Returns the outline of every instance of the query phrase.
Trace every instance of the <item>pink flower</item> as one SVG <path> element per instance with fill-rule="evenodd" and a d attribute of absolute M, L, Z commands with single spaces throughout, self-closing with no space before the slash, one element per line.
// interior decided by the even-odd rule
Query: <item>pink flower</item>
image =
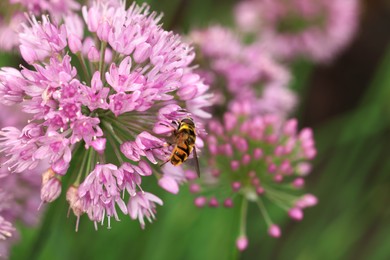
<path fill-rule="evenodd" d="M 107 109 L 109 106 L 107 102 L 107 98 L 109 94 L 110 88 L 104 87 L 103 88 L 103 84 L 101 80 L 101 75 L 99 71 L 96 71 L 93 76 L 91 82 L 91 86 L 80 85 L 81 89 L 82 92 L 86 94 L 87 95 L 80 97 L 83 99 L 84 97 L 83 103 L 85 103 L 91 111 L 95 110 L 99 108 L 103 109 Z"/>
<path fill-rule="evenodd" d="M 37 146 L 34 142 L 36 138 L 24 135 L 17 128 L 11 127 L 5 127 L 0 132 L 0 140 L 1 144 L 0 152 L 2 152 L 8 156 L 7 160 L 2 163 L 8 165 L 8 169 L 17 172 L 22 172 L 26 170 L 31 170 L 38 166 L 38 162 L 33 156 L 37 149 Z"/>
<path fill-rule="evenodd" d="M 13 68 L 5 67 L 0 70 L 0 94 L 3 98 L 0 102 L 5 105 L 11 105 L 16 104 L 22 102 L 24 94 L 25 94 L 24 89 L 26 87 L 27 83 L 22 74 L 17 70 Z"/>
<path fill-rule="evenodd" d="M 51 22 L 46 16 L 42 16 L 42 21 L 38 22 L 34 16 L 30 19 L 31 27 L 24 25 L 24 31 L 19 34 L 20 43 L 20 51 L 23 58 L 27 63 L 32 64 L 37 61 L 41 61 L 48 57 L 60 52 L 63 51 L 67 44 L 66 39 L 67 36 L 65 24 L 59 27 Z"/>
<path fill-rule="evenodd" d="M 139 166 L 133 165 L 129 163 L 125 163 L 119 168 L 119 172 L 120 172 L 117 177 L 118 185 L 122 191 L 126 189 L 128 193 L 132 196 L 135 196 L 137 191 L 137 187 L 141 189 L 142 176 L 148 176 L 152 174 L 152 171 L 149 165 L 143 161 L 139 162 Z"/>
<path fill-rule="evenodd" d="M 131 197 L 129 201 L 127 206 L 129 214 L 132 219 L 138 219 L 141 225 L 141 228 L 144 229 L 145 225 L 144 217 L 145 218 L 146 217 L 149 222 L 152 222 L 155 217 L 156 209 L 155 211 L 156 205 L 156 204 L 163 205 L 163 203 L 161 199 L 160 199 L 156 196 L 150 193 L 146 192 L 138 192 L 135 196 Z"/>
<path fill-rule="evenodd" d="M 186 182 L 186 178 L 183 169 L 180 167 L 176 167 L 170 164 L 167 164 L 163 169 L 163 174 L 162 178 L 158 181 L 159 186 L 171 193 L 176 194 L 179 192 L 179 184 Z"/>
<path fill-rule="evenodd" d="M 54 177 L 53 177 L 45 183 L 43 183 L 41 190 L 41 201 L 44 202 L 51 202 L 55 200 L 60 196 L 61 192 L 61 181 L 58 179 Z"/>
<path fill-rule="evenodd" d="M 96 165 L 95 169 L 91 172 L 80 186 L 79 185 L 78 194 L 84 211 L 88 214 L 89 218 L 95 222 L 95 227 L 97 228 L 96 222 L 100 222 L 103 223 L 106 214 L 108 218 L 108 226 L 110 229 L 110 217 L 114 217 L 117 221 L 119 218 L 116 209 L 116 205 L 120 208 L 123 213 L 127 215 L 127 209 L 125 204 L 120 195 L 120 190 L 117 183 L 118 175 L 121 174 L 116 166 L 112 164 L 108 164 L 104 165 Z"/>
<path fill-rule="evenodd" d="M 95 223 L 104 221 L 105 217 L 119 219 L 116 205 L 126 214 L 125 199 L 119 195 L 128 192 L 131 198 L 143 191 L 141 187 L 142 179 L 150 175 L 152 171 L 144 158 L 153 164 L 167 160 L 172 148 L 166 146 L 177 126 L 173 123 L 188 117 L 194 118 L 199 134 L 204 131 L 198 121 L 209 116 L 205 110 L 210 104 L 208 88 L 194 71 L 190 63 L 196 58 L 193 48 L 172 32 L 165 31 L 160 24 L 161 15 L 150 11 L 147 5 L 138 6 L 134 3 L 127 10 L 123 1 L 96 1 L 89 7 L 85 6 L 82 10 L 84 20 L 75 14 L 67 13 L 62 21 L 45 16 L 39 19 L 32 16 L 20 34 L 20 52 L 30 67 L 22 67 L 20 72 L 14 69 L 4 68 L 0 70 L 0 100 L 7 105 L 20 104 L 30 116 L 28 125 L 22 131 L 12 127 L 5 127 L 0 130 L 0 150 L 6 157 L 5 166 L 19 172 L 36 167 L 41 160 L 48 159 L 51 170 L 60 175 L 69 175 L 74 182 L 67 190 L 67 199 L 78 220 L 84 212 Z M 52 201 L 59 193 L 59 182 L 51 180 L 42 187 L 43 201 Z M 152 132 L 161 124 L 169 125 L 169 131 L 155 136 Z M 68 172 L 70 165 L 80 163 L 74 172 Z M 202 146 L 201 138 L 197 138 L 197 146 Z M 63 4 L 72 4 L 71 0 Z"/>

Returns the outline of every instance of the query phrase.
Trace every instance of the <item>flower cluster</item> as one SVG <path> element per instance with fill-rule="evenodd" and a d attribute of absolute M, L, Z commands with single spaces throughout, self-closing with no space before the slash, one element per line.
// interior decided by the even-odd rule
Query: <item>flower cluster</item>
<path fill-rule="evenodd" d="M 276 115 L 252 116 L 240 113 L 227 112 L 224 116 L 222 124 L 217 120 L 210 121 L 208 125 L 209 136 L 207 138 L 209 171 L 205 172 L 202 181 L 194 180 L 189 190 L 198 195 L 194 202 L 196 206 L 201 207 L 205 206 L 214 207 L 223 206 L 229 208 L 241 203 L 242 211 L 240 233 L 237 242 L 238 249 L 244 250 L 248 244 L 245 231 L 246 215 L 248 201 L 256 203 L 268 227 L 269 234 L 274 237 L 279 237 L 281 233 L 279 226 L 274 224 L 263 201 L 268 200 L 287 212 L 289 216 L 295 220 L 301 220 L 303 216 L 303 209 L 316 204 L 316 198 L 310 194 L 301 195 L 300 189 L 304 186 L 304 176 L 308 174 L 311 168 L 309 161 L 315 157 L 316 153 L 311 129 L 305 128 L 298 132 L 296 119 L 284 120 Z"/>
<path fill-rule="evenodd" d="M 263 45 L 267 46 L 267 49 L 279 58 L 290 60 L 297 57 L 303 57 L 308 58 L 316 62 L 329 62 L 349 43 L 356 31 L 358 23 L 359 5 L 358 0 L 287 0 L 289 1 L 279 0 L 272 1 L 264 0 L 246 0 L 241 2 L 236 6 L 235 13 L 236 21 L 240 29 L 247 32 L 257 34 Z"/>
<path fill-rule="evenodd" d="M 64 175 L 70 175 L 72 185 L 67 189 L 66 198 L 78 220 L 84 212 L 96 224 L 112 217 L 118 220 L 117 208 L 134 219 L 138 218 L 144 227 L 144 217 L 153 220 L 156 204 L 163 204 L 159 198 L 142 190 L 141 185 L 142 177 L 151 175 L 153 170 L 144 158 L 155 164 L 160 160 L 166 160 L 170 152 L 165 143 L 174 128 L 171 124 L 187 117 L 200 118 L 210 116 L 204 109 L 210 104 L 207 87 L 189 65 L 195 57 L 193 49 L 173 33 L 163 30 L 159 22 L 162 16 L 150 11 L 148 6 L 132 4 L 128 10 L 121 1 L 96 1 L 89 7 L 82 7 L 83 19 L 74 14 L 64 16 L 64 23 L 58 23 L 45 16 L 39 21 L 33 16 L 20 34 L 20 52 L 23 58 L 30 66 L 19 69 L 2 68 L 0 72 L 0 100 L 5 105 L 21 104 L 24 111 L 32 115 L 32 119 L 20 130 L 14 127 L 4 127 L 0 132 L 0 149 L 7 157 L 6 164 L 14 173 L 34 169 L 41 160 L 49 160 L 50 168 L 43 174 L 41 196 L 43 202 L 51 202 L 60 195 L 62 187 L 61 180 Z"/>
<path fill-rule="evenodd" d="M 254 114 L 266 114 L 270 113 L 283 115 L 285 116 L 289 114 L 296 104 L 296 97 L 292 91 L 287 88 L 290 81 L 290 75 L 287 69 L 279 63 L 260 45 L 256 43 L 246 44 L 244 39 L 232 30 L 221 26 L 212 26 L 203 30 L 196 30 L 191 33 L 191 40 L 195 43 L 199 50 L 199 57 L 204 58 L 199 62 L 200 66 L 200 72 L 207 79 L 215 94 L 215 103 L 221 105 L 226 105 L 231 108 L 236 103 L 245 103 L 249 105 L 248 109 Z"/>
<path fill-rule="evenodd" d="M 41 202 L 40 197 L 40 177 L 41 173 L 47 166 L 43 163 L 32 171 L 26 171 L 19 174 L 10 174 L 6 167 L 0 167 L 0 259 L 7 258 L 8 256 L 10 246 L 18 240 L 18 233 L 14 226 L 16 222 L 31 226 L 36 225 L 43 211 L 36 211 Z M 15 109 L 11 109 L 11 107 L 0 105 L 0 125 L 6 125 L 11 124 L 19 126 L 25 123 L 28 118 L 26 114 L 21 113 Z M 0 163 L 4 163 L 5 157 L 0 158 Z"/>

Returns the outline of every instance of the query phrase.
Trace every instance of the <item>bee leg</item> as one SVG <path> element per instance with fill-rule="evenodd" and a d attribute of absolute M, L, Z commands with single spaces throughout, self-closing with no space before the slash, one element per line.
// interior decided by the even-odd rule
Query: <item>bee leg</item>
<path fill-rule="evenodd" d="M 163 166 L 170 161 L 169 158 L 168 160 L 164 162 L 161 164 L 160 165 L 161 168 Z"/>
<path fill-rule="evenodd" d="M 179 121 L 175 120 L 174 120 L 172 121 L 171 122 L 171 123 L 176 125 L 177 127 L 177 129 L 180 125 Z M 176 130 L 176 129 L 175 128 L 175 130 Z"/>
<path fill-rule="evenodd" d="M 163 123 L 159 123 L 159 124 L 167 127 L 172 129 L 173 131 L 174 129 L 175 128 L 171 126 L 171 125 Z M 173 120 L 172 123 L 174 122 Z"/>
<path fill-rule="evenodd" d="M 188 111 L 184 109 L 179 109 L 176 111 L 181 112 L 186 112 L 187 114 Z"/>
<path fill-rule="evenodd" d="M 148 151 L 156 149 L 160 149 L 166 147 L 168 147 L 172 145 L 172 144 L 167 142 L 163 144 L 163 145 L 150 148 L 149 148 L 144 151 Z"/>

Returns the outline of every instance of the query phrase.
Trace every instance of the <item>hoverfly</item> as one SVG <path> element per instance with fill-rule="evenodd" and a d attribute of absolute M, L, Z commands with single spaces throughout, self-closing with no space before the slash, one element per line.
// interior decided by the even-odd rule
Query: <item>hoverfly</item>
<path fill-rule="evenodd" d="M 195 144 L 196 139 L 195 126 L 193 119 L 188 117 L 176 122 L 178 126 L 177 129 L 174 129 L 173 134 L 173 138 L 172 143 L 168 143 L 168 145 L 174 145 L 172 152 L 168 160 L 161 164 L 161 167 L 168 162 L 171 162 L 172 165 L 177 166 L 185 162 L 193 151 L 193 155 L 195 162 L 195 166 L 198 177 L 200 177 L 200 171 L 199 166 Z"/>

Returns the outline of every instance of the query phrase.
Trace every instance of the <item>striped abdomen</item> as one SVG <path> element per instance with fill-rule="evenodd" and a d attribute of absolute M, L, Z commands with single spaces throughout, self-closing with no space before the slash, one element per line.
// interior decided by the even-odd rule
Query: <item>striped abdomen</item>
<path fill-rule="evenodd" d="M 195 129 L 194 125 L 184 122 L 183 123 L 184 119 L 180 124 L 178 129 L 175 135 L 176 135 L 176 143 L 175 147 L 172 152 L 172 154 L 170 160 L 171 163 L 176 166 L 181 164 L 181 163 L 185 162 L 191 153 L 194 147 L 196 138 Z"/>

